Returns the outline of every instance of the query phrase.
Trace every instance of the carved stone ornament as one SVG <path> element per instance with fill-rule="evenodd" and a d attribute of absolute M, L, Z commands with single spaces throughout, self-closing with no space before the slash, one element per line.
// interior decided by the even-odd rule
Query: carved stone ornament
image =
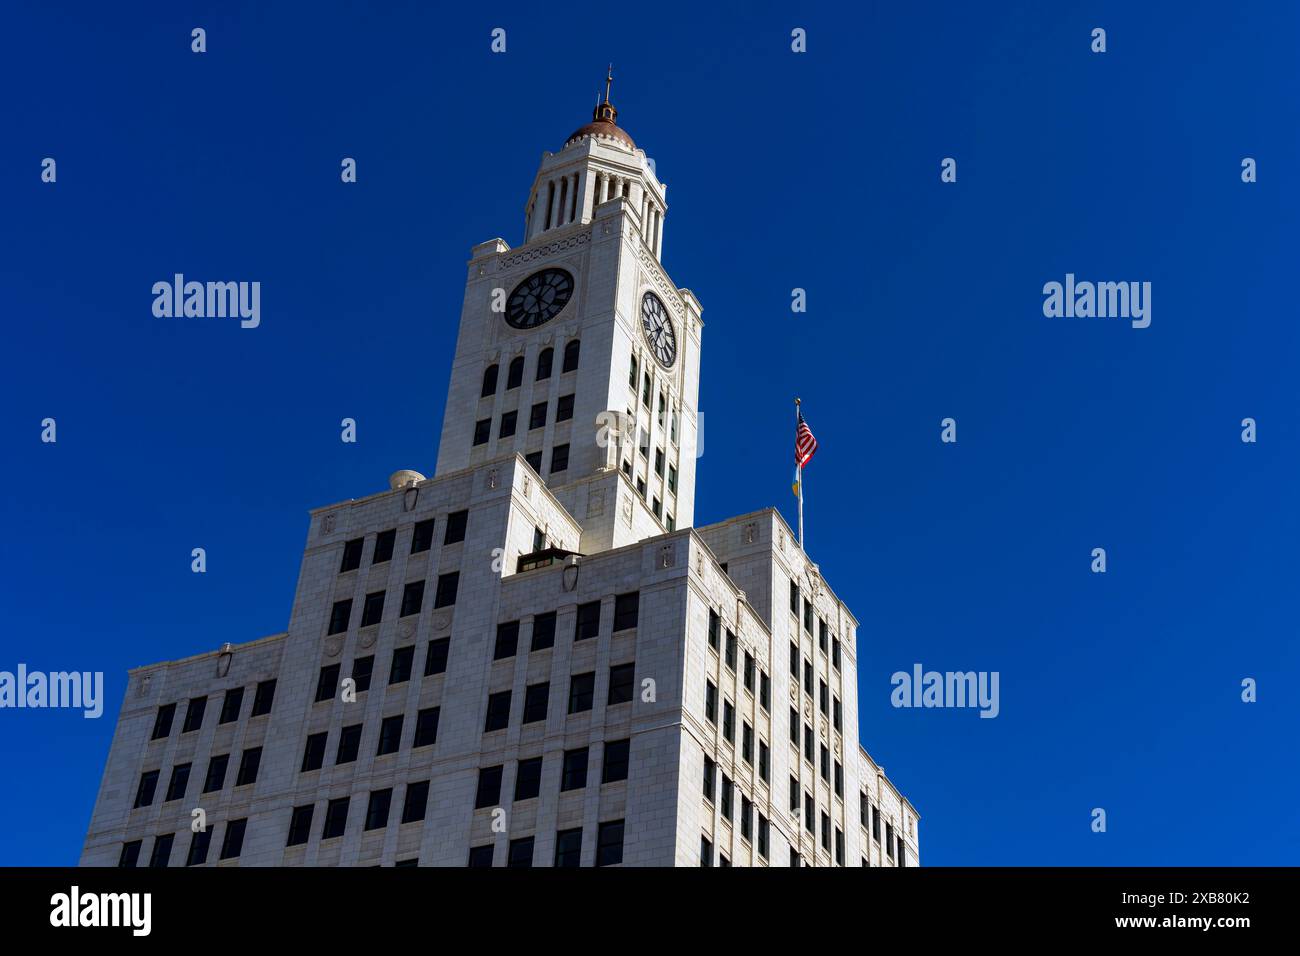
<path fill-rule="evenodd" d="M 145 697 L 149 691 L 153 678 L 153 674 L 145 674 L 139 680 L 137 686 L 137 697 Z"/>
<path fill-rule="evenodd" d="M 414 486 L 406 488 L 403 498 L 403 506 L 404 512 L 410 512 L 414 510 L 418 501 L 419 489 Z"/>
<path fill-rule="evenodd" d="M 486 480 L 488 490 L 495 490 L 498 485 L 499 477 L 497 468 L 492 468 L 488 470 Z"/>
<path fill-rule="evenodd" d="M 403 640 L 409 640 L 414 636 L 415 630 L 415 625 L 413 621 L 409 620 L 405 620 L 400 623 L 398 629 L 399 638 Z"/>
<path fill-rule="evenodd" d="M 743 538 L 745 543 L 750 544 L 754 543 L 757 533 L 757 524 L 753 522 L 745 524 L 744 529 Z"/>
<path fill-rule="evenodd" d="M 338 656 L 341 652 L 343 644 L 343 639 L 339 637 L 335 636 L 326 639 L 324 647 L 326 656 L 333 658 Z"/>
<path fill-rule="evenodd" d="M 792 677 L 790 680 L 790 684 L 789 688 L 791 701 L 797 704 L 799 696 L 799 685 L 797 679 Z"/>
<path fill-rule="evenodd" d="M 377 639 L 379 627 L 376 625 L 360 630 L 358 634 L 358 643 L 363 648 L 368 648 L 374 645 Z"/>
<path fill-rule="evenodd" d="M 434 616 L 432 622 L 434 629 L 439 631 L 446 630 L 450 623 L 450 615 L 445 614 L 438 614 Z"/>
<path fill-rule="evenodd" d="M 321 531 L 322 535 L 328 535 L 333 534 L 335 530 L 337 517 L 335 513 L 330 513 L 323 516 L 321 524 Z"/>
<path fill-rule="evenodd" d="M 670 568 L 674 566 L 675 562 L 675 547 L 670 543 L 660 547 L 660 560 L 659 564 L 661 568 Z"/>

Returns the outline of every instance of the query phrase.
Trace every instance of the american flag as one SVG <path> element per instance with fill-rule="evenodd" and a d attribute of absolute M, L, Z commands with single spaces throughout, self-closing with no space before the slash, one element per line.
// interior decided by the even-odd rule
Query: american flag
<path fill-rule="evenodd" d="M 797 467 L 802 467 L 809 462 L 818 448 L 818 444 L 809 427 L 804 420 L 800 411 L 798 415 L 795 448 L 795 459 Z"/>

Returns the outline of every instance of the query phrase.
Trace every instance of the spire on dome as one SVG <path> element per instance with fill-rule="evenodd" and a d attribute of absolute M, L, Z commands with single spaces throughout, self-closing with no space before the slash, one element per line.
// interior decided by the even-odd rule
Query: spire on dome
<path fill-rule="evenodd" d="M 592 121 L 577 130 L 567 138 L 566 145 L 585 136 L 592 136 L 608 138 L 621 142 L 630 149 L 635 149 L 635 144 L 627 133 L 616 125 L 618 112 L 609 99 L 613 79 L 611 62 L 607 71 L 605 91 L 603 101 L 598 100 L 593 112 Z"/>

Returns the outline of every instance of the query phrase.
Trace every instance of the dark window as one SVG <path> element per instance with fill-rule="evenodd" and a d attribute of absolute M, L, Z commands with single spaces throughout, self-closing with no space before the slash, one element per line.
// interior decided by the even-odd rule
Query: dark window
<path fill-rule="evenodd" d="M 309 772 L 321 769 L 327 743 L 328 731 L 323 731 L 308 736 L 305 746 L 303 760 L 301 766 L 301 772 Z"/>
<path fill-rule="evenodd" d="M 839 670 L 841 666 L 841 644 L 837 637 L 832 640 L 832 663 L 836 670 Z"/>
<path fill-rule="evenodd" d="M 552 454 L 550 473 L 553 474 L 567 470 L 569 458 L 569 450 L 570 446 L 566 444 L 554 446 Z"/>
<path fill-rule="evenodd" d="M 526 462 L 531 469 L 540 476 L 541 469 L 542 452 L 539 450 L 525 455 Z"/>
<path fill-rule="evenodd" d="M 176 708 L 176 703 L 170 703 L 159 707 L 150 739 L 158 739 L 165 738 L 169 735 Z"/>
<path fill-rule="evenodd" d="M 262 747 L 258 747 L 245 749 L 242 754 L 240 764 L 235 783 L 236 787 L 248 785 L 255 783 L 258 775 L 262 753 Z"/>
<path fill-rule="evenodd" d="M 789 778 L 789 809 L 791 813 L 798 813 L 800 804 L 800 797 L 799 784 L 798 779 L 792 775 Z"/>
<path fill-rule="evenodd" d="M 596 601 L 580 605 L 577 609 L 575 625 L 575 642 L 595 637 L 599 634 L 600 618 L 600 602 Z"/>
<path fill-rule="evenodd" d="M 720 618 L 717 612 L 710 608 L 708 620 L 708 643 L 716 652 L 719 648 L 720 644 Z"/>
<path fill-rule="evenodd" d="M 406 583 L 404 587 L 399 616 L 404 617 L 417 614 L 421 611 L 425 586 L 425 580 L 419 580 Z"/>
<path fill-rule="evenodd" d="M 675 494 L 677 490 L 677 470 L 675 466 L 669 464 L 668 469 L 668 478 L 667 482 L 669 491 Z"/>
<path fill-rule="evenodd" d="M 219 858 L 222 860 L 236 858 L 240 856 L 248 819 L 243 819 L 232 820 L 227 823 L 225 830 Z"/>
<path fill-rule="evenodd" d="M 897 840 L 897 863 L 900 868 L 906 867 L 906 850 L 905 845 L 900 835 Z"/>
<path fill-rule="evenodd" d="M 586 784 L 588 761 L 588 748 L 584 747 L 579 749 L 566 751 L 564 755 L 562 773 L 561 792 L 584 788 Z"/>
<path fill-rule="evenodd" d="M 363 610 L 360 626 L 365 627 L 381 623 L 386 591 L 367 593 L 364 601 Z"/>
<path fill-rule="evenodd" d="M 887 854 L 892 858 L 894 857 L 894 835 L 892 823 L 886 824 L 886 835 L 885 846 Z"/>
<path fill-rule="evenodd" d="M 837 797 L 843 797 L 843 769 L 842 764 L 838 761 L 834 761 L 834 791 Z"/>
<path fill-rule="evenodd" d="M 724 738 L 729 742 L 734 743 L 734 705 L 729 701 L 724 699 L 723 704 L 723 714 L 722 729 Z"/>
<path fill-rule="evenodd" d="M 820 773 L 824 781 L 830 783 L 830 766 L 829 751 L 825 744 L 820 745 Z"/>
<path fill-rule="evenodd" d="M 166 834 L 155 837 L 150 860 L 149 867 L 164 868 L 169 865 L 174 839 L 174 834 Z"/>
<path fill-rule="evenodd" d="M 700 853 L 700 865 L 705 868 L 712 867 L 713 863 L 713 849 L 711 841 L 707 837 L 701 836 Z"/>
<path fill-rule="evenodd" d="M 182 727 L 182 734 L 192 732 L 201 728 L 206 708 L 207 696 L 189 699 Z"/>
<path fill-rule="evenodd" d="M 488 442 L 490 438 L 491 428 L 491 419 L 476 420 L 474 431 L 472 444 L 476 446 L 484 444 Z"/>
<path fill-rule="evenodd" d="M 571 394 L 559 396 L 557 403 L 556 419 L 557 423 L 573 419 L 575 395 Z"/>
<path fill-rule="evenodd" d="M 705 708 L 705 717 L 712 723 L 717 723 L 717 689 L 715 684 L 711 681 L 706 681 Z"/>
<path fill-rule="evenodd" d="M 759 856 L 763 859 L 767 859 L 769 854 L 770 834 L 769 823 L 768 819 L 761 812 L 758 816 L 758 845 L 757 845 Z"/>
<path fill-rule="evenodd" d="M 492 364 L 484 370 L 480 397 L 488 397 L 494 395 L 496 390 L 499 367 L 497 364 Z"/>
<path fill-rule="evenodd" d="M 238 720 L 245 688 L 239 687 L 227 690 L 219 718 L 219 724 L 225 724 Z"/>
<path fill-rule="evenodd" d="M 393 652 L 390 668 L 389 684 L 403 683 L 410 679 L 413 663 L 415 646 L 411 645 L 403 648 L 397 648 Z"/>
<path fill-rule="evenodd" d="M 755 682 L 756 666 L 754 657 L 750 652 L 746 651 L 744 655 L 744 659 L 743 680 L 745 689 L 752 694 L 755 688 Z"/>
<path fill-rule="evenodd" d="M 474 809 L 490 807 L 497 805 L 499 801 L 502 776 L 502 765 L 480 768 Z"/>
<path fill-rule="evenodd" d="M 398 714 L 383 718 L 377 750 L 377 757 L 397 752 L 400 747 L 404 715 Z"/>
<path fill-rule="evenodd" d="M 770 752 L 768 744 L 760 739 L 759 744 L 759 769 L 760 779 L 766 783 L 769 779 L 770 765 Z"/>
<path fill-rule="evenodd" d="M 511 362 L 508 369 L 506 385 L 506 389 L 510 390 L 521 386 L 524 366 L 524 356 L 516 356 Z"/>
<path fill-rule="evenodd" d="M 429 791 L 429 781 L 418 781 L 407 785 L 405 795 L 403 810 L 401 820 L 402 824 L 424 820 L 426 811 Z"/>
<path fill-rule="evenodd" d="M 721 777 L 720 800 L 720 813 L 723 818 L 729 821 L 732 819 L 733 805 L 733 794 L 734 790 L 733 783 L 727 774 L 723 773 Z"/>
<path fill-rule="evenodd" d="M 552 373 L 553 353 L 553 349 L 548 347 L 542 350 L 538 355 L 535 380 L 538 381 L 549 379 Z"/>
<path fill-rule="evenodd" d="M 828 629 L 825 619 L 819 618 L 818 621 L 819 647 L 823 654 L 827 653 L 828 649 Z"/>
<path fill-rule="evenodd" d="M 746 763 L 753 764 L 753 730 L 750 724 L 746 721 L 742 721 L 742 758 Z"/>
<path fill-rule="evenodd" d="M 470 848 L 467 866 L 471 868 L 489 868 L 492 866 L 494 849 L 492 843 Z"/>
<path fill-rule="evenodd" d="M 356 694 L 368 691 L 373 674 L 374 655 L 367 656 L 355 659 L 353 663 L 351 676 L 354 682 Z"/>
<path fill-rule="evenodd" d="M 431 676 L 446 672 L 450 637 L 429 640 L 426 657 L 424 676 Z"/>
<path fill-rule="evenodd" d="M 277 683 L 275 679 L 258 682 L 256 687 L 253 705 L 250 717 L 262 716 L 271 712 Z"/>
<path fill-rule="evenodd" d="M 566 344 L 563 358 L 562 373 L 572 372 L 578 368 L 580 351 L 580 340 L 572 340 Z"/>
<path fill-rule="evenodd" d="M 465 540 L 468 511 L 462 510 L 448 514 L 444 536 L 444 546 Z"/>
<path fill-rule="evenodd" d="M 391 787 L 370 792 L 364 827 L 365 831 L 385 828 L 387 825 L 391 806 L 392 792 Z"/>
<path fill-rule="evenodd" d="M 413 747 L 419 747 L 431 745 L 436 743 L 440 714 L 440 707 L 420 709 L 417 714 L 417 720 Z"/>
<path fill-rule="evenodd" d="M 332 608 L 328 631 L 330 635 L 343 632 L 348 629 L 352 604 L 352 599 L 345 599 L 334 603 Z"/>
<path fill-rule="evenodd" d="M 540 527 L 535 527 L 532 546 L 532 552 L 540 551 L 546 548 L 546 539 L 545 532 Z"/>
<path fill-rule="evenodd" d="M 842 830 L 836 826 L 834 835 L 835 843 L 835 860 L 837 865 L 844 866 L 844 835 Z"/>
<path fill-rule="evenodd" d="M 596 857 L 596 867 L 622 864 L 623 857 L 624 820 L 616 820 L 599 824 Z"/>
<path fill-rule="evenodd" d="M 805 724 L 804 729 L 804 754 L 807 761 L 812 764 L 814 758 L 814 752 L 813 731 L 811 726 Z"/>
<path fill-rule="evenodd" d="M 321 836 L 321 840 L 341 837 L 345 831 L 350 801 L 350 797 L 331 799 L 328 803 Z"/>
<path fill-rule="evenodd" d="M 813 670 L 811 662 L 806 659 L 804 661 L 803 681 L 805 692 L 810 695 L 813 693 Z"/>
<path fill-rule="evenodd" d="M 729 670 L 734 672 L 736 668 L 737 656 L 737 639 L 734 633 L 727 629 L 726 632 L 724 661 Z"/>
<path fill-rule="evenodd" d="M 790 674 L 797 679 L 799 673 L 800 661 L 800 654 L 798 645 L 795 643 L 791 643 L 790 648 Z"/>
<path fill-rule="evenodd" d="M 489 732 L 504 729 L 508 726 L 512 691 L 507 690 L 490 694 L 488 698 L 484 732 Z"/>
<path fill-rule="evenodd" d="M 804 597 L 804 613 L 803 620 L 804 630 L 810 634 L 812 633 L 813 609 L 813 605 L 809 597 Z"/>
<path fill-rule="evenodd" d="M 374 554 L 372 558 L 372 565 L 390 561 L 393 554 L 396 535 L 396 529 L 389 529 L 377 534 Z"/>
<path fill-rule="evenodd" d="M 642 400 L 643 405 L 648 409 L 650 406 L 651 381 L 649 373 L 645 372 L 643 375 Z"/>
<path fill-rule="evenodd" d="M 578 867 L 580 863 L 582 840 L 582 828 L 577 828 L 557 832 L 554 867 Z"/>
<path fill-rule="evenodd" d="M 712 758 L 705 756 L 703 767 L 703 796 L 712 803 L 715 798 L 714 794 L 716 771 L 716 765 Z"/>
<path fill-rule="evenodd" d="M 860 824 L 865 829 L 869 824 L 869 805 L 868 798 L 866 793 L 860 793 Z"/>
<path fill-rule="evenodd" d="M 791 581 L 790 590 L 790 612 L 798 616 L 800 608 L 800 592 L 798 584 L 794 581 Z"/>
<path fill-rule="evenodd" d="M 639 592 L 632 592 L 616 596 L 613 628 L 615 632 L 636 627 L 638 622 L 639 602 Z"/>
<path fill-rule="evenodd" d="M 362 732 L 362 724 L 346 726 L 342 728 L 336 755 L 336 764 L 342 764 L 351 762 L 357 759 Z"/>
<path fill-rule="evenodd" d="M 747 840 L 752 840 L 753 836 L 753 805 L 750 799 L 742 793 L 741 798 L 740 825 L 742 837 Z"/>
<path fill-rule="evenodd" d="M 530 410 L 529 429 L 531 430 L 543 427 L 546 423 L 547 411 L 547 402 L 541 402 L 533 404 Z"/>
<path fill-rule="evenodd" d="M 799 715 L 797 709 L 791 707 L 789 717 L 790 742 L 797 747 L 799 744 Z"/>
<path fill-rule="evenodd" d="M 842 706 L 839 697 L 833 698 L 833 726 L 838 731 L 842 730 Z"/>
<path fill-rule="evenodd" d="M 531 650 L 536 651 L 553 647 L 556 627 L 556 612 L 549 612 L 535 617 L 533 624 Z"/>
<path fill-rule="evenodd" d="M 760 705 L 764 711 L 770 711 L 770 698 L 771 692 L 770 677 L 766 671 L 760 671 L 760 692 L 759 701 Z"/>
<path fill-rule="evenodd" d="M 321 667 L 315 698 L 315 703 L 331 699 L 336 692 L 341 666 L 337 663 Z"/>
<path fill-rule="evenodd" d="M 825 681 L 819 679 L 818 683 L 819 687 L 819 708 L 823 715 L 829 715 L 829 690 Z"/>
<path fill-rule="evenodd" d="M 568 706 L 568 713 L 573 714 L 591 710 L 593 705 L 594 687 L 594 671 L 585 673 L 573 675 L 571 679 Z"/>
<path fill-rule="evenodd" d="M 514 436 L 517 430 L 518 410 L 512 410 L 502 414 L 498 434 L 498 438 L 505 438 Z"/>
<path fill-rule="evenodd" d="M 612 705 L 631 702 L 633 694 L 634 678 L 634 663 L 627 663 L 610 667 L 610 681 L 607 704 Z"/>
<path fill-rule="evenodd" d="M 630 739 L 605 742 L 603 756 L 602 783 L 610 783 L 628 779 Z"/>
<path fill-rule="evenodd" d="M 292 813 L 286 846 L 294 846 L 308 842 L 310 829 L 314 811 L 314 805 L 295 806 Z"/>
<path fill-rule="evenodd" d="M 494 652 L 494 661 L 515 656 L 517 650 L 519 631 L 519 621 L 511 621 L 498 624 Z"/>
<path fill-rule="evenodd" d="M 549 682 L 544 682 L 527 686 L 522 720 L 524 724 L 545 720 L 547 716 L 549 696 Z"/>
<path fill-rule="evenodd" d="M 530 836 L 522 838 L 514 839 L 509 842 L 507 867 L 514 868 L 531 868 L 535 841 L 534 837 Z"/>
<path fill-rule="evenodd" d="M 415 523 L 410 554 L 421 553 L 431 549 L 435 522 L 432 517 Z"/>
<path fill-rule="evenodd" d="M 173 766 L 165 798 L 165 802 L 181 799 L 185 794 L 192 765 L 188 763 Z"/>
<path fill-rule="evenodd" d="M 459 576 L 459 572 L 451 572 L 439 575 L 437 585 L 434 605 L 435 609 L 453 605 L 456 601 Z"/>
<path fill-rule="evenodd" d="M 543 757 L 534 757 L 526 760 L 522 760 L 518 763 L 514 795 L 514 800 L 518 801 L 535 798 L 539 795 Z"/>
<path fill-rule="evenodd" d="M 654 470 L 656 474 L 662 477 L 664 473 L 664 465 L 665 463 L 664 452 L 662 448 L 657 448 L 655 452 Z"/>
<path fill-rule="evenodd" d="M 872 837 L 876 842 L 880 842 L 880 813 L 878 807 L 872 805 Z"/>
<path fill-rule="evenodd" d="M 340 566 L 339 573 L 355 570 L 360 566 L 364 544 L 364 538 L 357 538 L 345 542 Z"/>
<path fill-rule="evenodd" d="M 229 754 L 224 754 L 211 757 L 209 761 L 203 789 L 204 793 L 219 791 L 224 787 L 225 776 L 228 768 Z"/>
<path fill-rule="evenodd" d="M 812 796 L 806 793 L 804 794 L 805 828 L 809 834 L 815 834 L 815 804 Z"/>

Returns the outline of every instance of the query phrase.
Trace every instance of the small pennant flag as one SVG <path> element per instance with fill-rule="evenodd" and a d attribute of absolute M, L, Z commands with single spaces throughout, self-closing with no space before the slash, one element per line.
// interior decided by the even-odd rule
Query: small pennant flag
<path fill-rule="evenodd" d="M 793 494 L 800 495 L 799 470 L 809 462 L 818 448 L 818 443 L 799 410 L 797 414 L 797 423 L 795 447 L 795 457 L 796 467 L 792 486 Z"/>

